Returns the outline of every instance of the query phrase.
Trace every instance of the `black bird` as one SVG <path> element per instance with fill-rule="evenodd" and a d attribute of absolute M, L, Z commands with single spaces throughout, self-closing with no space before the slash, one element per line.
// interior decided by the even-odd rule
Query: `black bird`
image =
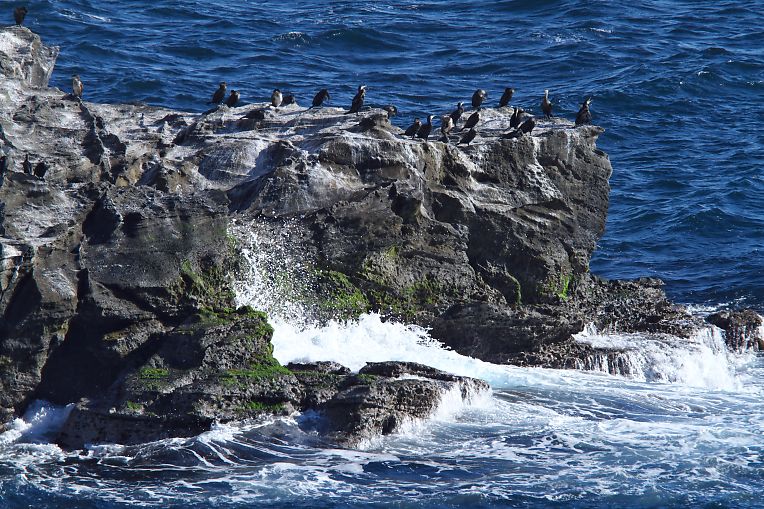
<path fill-rule="evenodd" d="M 44 161 L 40 161 L 35 167 L 33 171 L 35 176 L 40 179 L 44 179 L 45 176 L 48 170 L 48 166 Z"/>
<path fill-rule="evenodd" d="M 433 115 L 428 115 L 428 119 L 427 123 L 422 125 L 416 135 L 419 138 L 427 141 L 431 132 L 433 126 L 432 123 Z"/>
<path fill-rule="evenodd" d="M 296 99 L 294 95 L 290 93 L 284 96 L 283 95 L 282 106 L 284 106 L 294 104 L 296 104 Z"/>
<path fill-rule="evenodd" d="M 575 121 L 575 125 L 577 126 L 586 124 L 590 124 L 592 121 L 592 116 L 589 107 L 592 101 L 592 97 L 588 97 L 582 104 Z"/>
<path fill-rule="evenodd" d="M 463 126 L 460 130 L 461 131 L 468 129 L 474 128 L 480 120 L 480 116 L 479 111 L 474 111 L 476 112 L 472 113 Z"/>
<path fill-rule="evenodd" d="M 505 88 L 505 90 L 499 101 L 499 107 L 504 107 L 508 106 L 513 96 L 514 92 L 514 88 Z"/>
<path fill-rule="evenodd" d="M 322 106 L 323 102 L 330 99 L 329 90 L 324 88 L 317 92 L 313 99 L 311 108 Z"/>
<path fill-rule="evenodd" d="M 471 141 L 473 141 L 477 135 L 477 131 L 473 128 L 463 135 L 457 144 L 458 145 L 464 143 L 465 143 L 470 146 Z"/>
<path fill-rule="evenodd" d="M 236 90 L 232 90 L 230 95 L 226 101 L 225 104 L 229 107 L 235 107 L 237 104 L 240 98 L 240 93 Z"/>
<path fill-rule="evenodd" d="M 22 25 L 26 15 L 27 15 L 28 11 L 27 7 L 23 6 L 19 7 L 14 8 L 14 17 L 16 24 L 16 25 L 20 26 Z"/>
<path fill-rule="evenodd" d="M 397 107 L 393 105 L 387 105 L 381 108 L 387 112 L 387 118 L 389 119 L 395 116 L 397 116 Z"/>
<path fill-rule="evenodd" d="M 220 104 L 224 100 L 227 89 L 227 85 L 226 82 L 220 82 L 219 87 L 215 92 L 212 97 L 210 103 L 216 104 Z"/>
<path fill-rule="evenodd" d="M 552 117 L 552 104 L 548 98 L 548 90 L 545 90 L 541 105 L 542 110 L 546 118 L 548 119 Z"/>
<path fill-rule="evenodd" d="M 464 109 L 463 102 L 458 102 L 456 109 L 450 114 L 450 116 L 454 123 L 455 124 L 459 121 L 464 112 Z"/>
<path fill-rule="evenodd" d="M 474 93 L 472 97 L 472 105 L 474 109 L 479 109 L 482 103 L 487 97 L 486 91 L 482 89 L 477 89 Z"/>
<path fill-rule="evenodd" d="M 350 109 L 346 114 L 354 113 L 357 115 L 360 110 L 363 106 L 365 98 L 366 90 L 366 85 L 360 85 L 357 92 L 352 101 Z"/>
<path fill-rule="evenodd" d="M 518 107 L 514 110 L 513 114 L 510 119 L 510 128 L 516 128 L 520 125 L 524 111 L 523 109 Z"/>
<path fill-rule="evenodd" d="M 24 160 L 22 164 L 22 168 L 24 173 L 31 175 L 33 174 L 33 168 L 32 164 L 29 160 L 29 156 L 27 153 Z"/>
<path fill-rule="evenodd" d="M 421 120 L 416 117 L 412 125 L 408 127 L 404 133 L 405 136 L 409 136 L 414 139 L 422 126 Z"/>
<path fill-rule="evenodd" d="M 523 123 L 518 129 L 521 134 L 530 134 L 535 127 L 536 126 L 536 122 L 534 118 L 530 117 L 524 122 Z"/>

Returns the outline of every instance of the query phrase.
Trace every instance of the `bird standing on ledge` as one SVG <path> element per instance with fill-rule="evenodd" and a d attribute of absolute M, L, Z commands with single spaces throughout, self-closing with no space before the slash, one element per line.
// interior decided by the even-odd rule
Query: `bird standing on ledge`
<path fill-rule="evenodd" d="M 428 120 L 427 124 L 423 124 L 416 135 L 419 139 L 420 138 L 427 142 L 433 126 L 432 123 L 433 115 L 428 115 Z"/>
<path fill-rule="evenodd" d="M 504 107 L 508 106 L 513 96 L 515 90 L 512 88 L 507 87 L 509 88 L 505 88 L 505 90 L 499 101 L 499 107 Z"/>
<path fill-rule="evenodd" d="M 283 100 L 283 97 L 281 92 L 279 89 L 275 89 L 272 93 L 271 98 L 271 103 L 274 108 L 278 108 L 281 104 Z"/>
<path fill-rule="evenodd" d="M 548 98 L 548 90 L 545 90 L 541 105 L 542 110 L 546 118 L 548 119 L 552 117 L 552 104 Z"/>
<path fill-rule="evenodd" d="M 24 6 L 20 6 L 22 7 L 16 7 L 14 10 L 14 17 L 16 24 L 16 25 L 20 26 L 22 25 L 26 15 L 28 13 L 28 9 Z"/>
<path fill-rule="evenodd" d="M 229 107 L 235 107 L 240 99 L 240 95 L 238 91 L 236 90 L 232 90 L 230 95 L 225 104 Z"/>
<path fill-rule="evenodd" d="M 415 118 L 413 124 L 406 129 L 404 133 L 405 136 L 410 137 L 414 139 L 419 131 L 422 125 L 420 118 Z"/>
<path fill-rule="evenodd" d="M 78 75 L 72 75 L 72 93 L 74 97 L 81 99 L 82 97 L 84 87 L 82 81 Z"/>
<path fill-rule="evenodd" d="M 480 109 L 482 103 L 487 97 L 487 93 L 484 89 L 479 89 L 474 92 L 472 99 L 472 105 L 474 109 Z"/>
<path fill-rule="evenodd" d="M 227 89 L 227 82 L 221 82 L 218 89 L 214 93 L 210 102 L 214 104 L 220 104 L 224 100 Z"/>
<path fill-rule="evenodd" d="M 323 102 L 330 99 L 329 90 L 324 88 L 322 89 L 314 96 L 311 108 L 319 107 L 322 106 Z"/>
<path fill-rule="evenodd" d="M 464 109 L 463 102 L 458 102 L 457 105 L 456 109 L 450 114 L 450 116 L 454 123 L 455 124 L 459 121 L 464 112 Z"/>
<path fill-rule="evenodd" d="M 592 101 L 592 97 L 588 97 L 582 104 L 575 121 L 575 125 L 578 126 L 592 123 L 592 116 L 589 107 Z"/>
<path fill-rule="evenodd" d="M 365 98 L 366 89 L 366 85 L 360 85 L 357 92 L 352 101 L 351 108 L 346 114 L 354 113 L 357 115 L 360 110 L 363 106 Z"/>

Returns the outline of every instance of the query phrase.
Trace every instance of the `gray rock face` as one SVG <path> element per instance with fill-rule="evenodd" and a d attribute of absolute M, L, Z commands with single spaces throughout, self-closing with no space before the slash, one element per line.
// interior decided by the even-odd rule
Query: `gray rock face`
<path fill-rule="evenodd" d="M 709 316 L 705 319 L 710 323 L 722 329 L 725 334 L 725 341 L 728 347 L 734 351 L 738 351 L 755 350 L 760 351 L 764 350 L 764 323 L 760 315 L 754 311 L 749 309 L 744 310 L 722 311 Z"/>
<path fill-rule="evenodd" d="M 463 399 L 486 388 L 485 384 L 408 364 L 375 365 L 355 375 L 329 364 L 283 368 L 271 357 L 269 329 L 263 316 L 233 310 L 232 280 L 241 260 L 230 231 L 232 217 L 266 231 L 292 225 L 284 249 L 301 255 L 311 268 L 319 318 L 354 315 L 373 309 L 431 327 L 434 335 L 458 351 L 492 361 L 565 366 L 567 357 L 581 354 L 569 342 L 592 319 L 603 329 L 685 332 L 697 326 L 667 301 L 657 282 L 602 282 L 588 273 L 589 258 L 606 224 L 611 167 L 606 155 L 595 147 L 602 128 L 574 125 L 564 120 L 539 121 L 532 134 L 505 138 L 512 111 L 483 109 L 478 137 L 469 145 L 405 139 L 382 110 L 366 110 L 356 117 L 336 108 L 306 109 L 293 104 L 276 110 L 267 104 L 216 108 L 200 116 L 141 105 L 104 105 L 85 102 L 47 86 L 57 53 L 24 27 L 0 28 L 0 63 L 3 97 L 0 103 L 0 145 L 10 168 L 0 183 L 0 418 L 7 419 L 39 397 L 58 403 L 79 402 L 58 442 L 73 448 L 92 441 L 136 441 L 196 433 L 215 420 L 233 420 L 313 408 L 324 416 L 323 432 L 342 445 L 394 430 L 405 420 L 429 415 L 444 396 L 455 390 Z M 25 158 L 48 169 L 43 178 L 22 172 Z"/>

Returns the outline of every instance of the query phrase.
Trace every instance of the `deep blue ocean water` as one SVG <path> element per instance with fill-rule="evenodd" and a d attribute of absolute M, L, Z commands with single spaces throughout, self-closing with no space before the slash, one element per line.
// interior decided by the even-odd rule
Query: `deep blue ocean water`
<path fill-rule="evenodd" d="M 611 278 L 661 277 L 674 300 L 690 304 L 750 306 L 764 312 L 764 214 L 759 203 L 764 192 L 764 4 L 759 0 L 735 1 L 469 1 L 321 2 L 46 0 L 31 2 L 26 25 L 62 50 L 51 84 L 68 91 L 73 72 L 83 77 L 86 100 L 101 102 L 140 102 L 200 112 L 221 79 L 240 91 L 244 102 L 267 101 L 273 88 L 293 92 L 304 106 L 319 88 L 329 87 L 333 105 L 348 106 L 357 85 L 368 84 L 367 104 L 397 104 L 402 127 L 415 116 L 445 113 L 483 87 L 494 104 L 506 85 L 517 89 L 513 103 L 538 112 L 543 89 L 549 89 L 556 113 L 572 119 L 582 98 L 592 95 L 594 122 L 606 128 L 597 145 L 609 153 L 614 168 L 608 228 L 592 261 L 592 272 Z M 632 382 L 596 375 L 512 371 L 511 376 L 484 366 L 466 371 L 491 380 L 496 395 L 491 404 L 457 414 L 358 453 L 322 449 L 290 425 L 222 432 L 194 440 L 129 450 L 91 450 L 79 456 L 64 455 L 48 444 L 17 445 L 0 455 L 0 507 L 126 507 L 139 502 L 156 507 L 365 506 L 726 507 L 763 506 L 762 359 L 749 363 L 716 355 L 707 364 L 661 367 L 689 371 L 665 384 L 650 380 Z M 693 386 L 693 375 L 725 361 L 734 372 L 732 383 Z M 12 2 L 1 2 L 10 24 Z"/>

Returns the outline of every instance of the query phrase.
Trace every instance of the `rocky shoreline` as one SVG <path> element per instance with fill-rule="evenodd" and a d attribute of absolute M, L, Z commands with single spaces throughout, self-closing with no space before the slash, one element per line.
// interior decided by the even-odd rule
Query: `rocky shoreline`
<path fill-rule="evenodd" d="M 141 105 L 109 105 L 84 102 L 48 85 L 58 53 L 23 26 L 0 29 L 0 64 L 4 86 L 0 114 L 2 150 L 9 168 L 1 186 L 0 417 L 5 422 L 39 398 L 58 404 L 77 403 L 57 441 L 70 449 L 97 442 L 135 443 L 170 436 L 189 436 L 208 428 L 212 422 L 313 410 L 323 417 L 316 430 L 335 443 L 350 447 L 369 437 L 395 431 L 403 421 L 429 416 L 444 396 L 455 391 L 466 401 L 489 389 L 483 382 L 408 363 L 370 364 L 358 373 L 328 363 L 282 366 L 272 357 L 271 329 L 264 314 L 247 307 L 236 309 L 233 286 L 242 263 L 240 240 L 231 234 L 233 220 L 254 225 L 264 233 L 291 225 L 282 248 L 300 259 L 312 284 L 282 289 L 313 304 L 314 319 L 352 318 L 370 310 L 431 328 L 432 336 L 458 352 L 496 363 L 572 368 L 592 351 L 572 338 L 589 323 L 610 331 L 664 333 L 687 337 L 706 325 L 667 299 L 658 280 L 604 281 L 588 272 L 590 258 L 604 230 L 609 198 L 610 161 L 595 143 L 603 129 L 556 119 L 540 121 L 531 135 L 505 139 L 513 108 L 483 109 L 479 137 L 469 146 L 409 140 L 378 108 L 347 116 L 338 108 L 307 109 L 295 104 L 277 109 L 265 104 L 217 108 L 200 115 Z M 762 348 L 759 319 L 743 312 L 710 319 L 727 331 L 731 348 Z M 43 178 L 21 172 L 24 157 L 48 169 Z"/>

